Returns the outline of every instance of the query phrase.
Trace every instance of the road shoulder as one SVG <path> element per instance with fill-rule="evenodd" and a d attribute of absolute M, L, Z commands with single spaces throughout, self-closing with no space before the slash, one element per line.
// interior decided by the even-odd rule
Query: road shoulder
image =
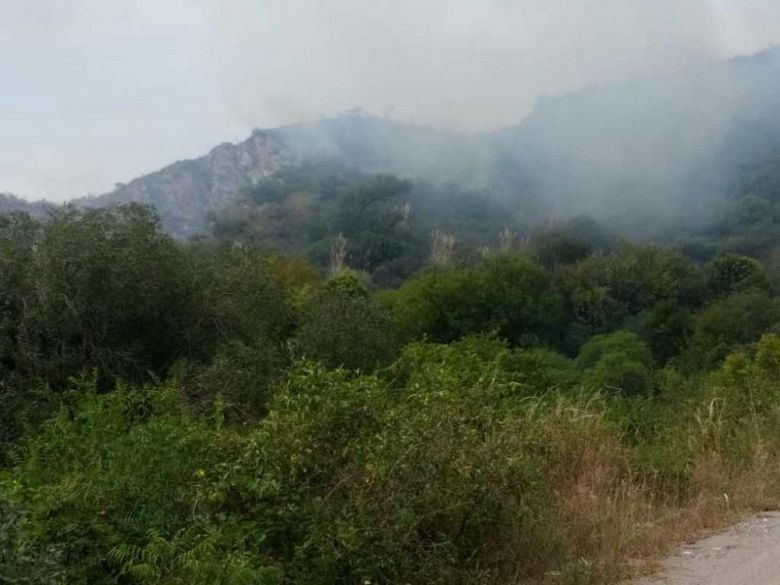
<path fill-rule="evenodd" d="M 677 552 L 663 560 L 659 571 L 656 575 L 635 581 L 634 585 L 778 585 L 780 581 L 780 512 L 766 512 L 726 531 L 683 546 Z"/>

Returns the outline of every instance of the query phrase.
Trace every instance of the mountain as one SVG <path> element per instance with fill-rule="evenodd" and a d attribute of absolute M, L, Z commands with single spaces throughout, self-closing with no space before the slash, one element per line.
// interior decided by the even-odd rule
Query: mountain
<path fill-rule="evenodd" d="M 469 190 L 488 192 L 528 222 L 546 218 L 561 219 L 586 214 L 610 223 L 615 230 L 654 237 L 671 226 L 697 227 L 711 223 L 738 187 L 733 183 L 749 166 L 766 160 L 780 152 L 780 47 L 750 56 L 702 64 L 676 73 L 599 86 L 561 96 L 540 99 L 533 112 L 517 125 L 494 133 L 469 134 L 443 130 L 368 115 L 360 111 L 312 123 L 254 131 L 248 139 L 237 144 L 221 144 L 203 157 L 178 162 L 120 186 L 110 193 L 75 201 L 77 206 L 102 207 L 137 201 L 155 206 L 167 229 L 184 238 L 208 230 L 211 215 L 239 201 L 240 195 L 281 170 L 305 162 L 332 162 L 365 172 L 385 172 L 438 184 L 450 183 Z"/>
<path fill-rule="evenodd" d="M 540 100 L 533 113 L 517 126 L 501 132 L 497 139 L 529 179 L 530 198 L 543 201 L 552 216 L 591 215 L 619 226 L 624 232 L 657 234 L 662 226 L 681 222 L 690 227 L 708 223 L 733 193 L 733 180 L 744 166 L 771 156 L 780 146 L 780 47 L 756 55 L 700 65 L 673 74 L 596 87 L 570 94 Z"/>
<path fill-rule="evenodd" d="M 112 192 L 74 201 L 76 205 L 93 208 L 111 206 L 132 202 L 141 202 L 155 207 L 167 229 L 184 238 L 207 230 L 209 215 L 233 203 L 242 192 L 286 167 L 308 161 L 328 161 L 343 164 L 369 172 L 384 172 L 441 182 L 474 183 L 474 175 L 469 171 L 484 153 L 485 139 L 372 116 L 356 111 L 345 115 L 312 123 L 264 130 L 256 129 L 248 139 L 238 144 L 226 143 L 218 146 L 203 157 L 177 162 L 160 170 L 120 185 Z"/>
<path fill-rule="evenodd" d="M 484 184 L 485 178 L 478 170 L 492 159 L 492 143 L 489 135 L 465 133 L 434 128 L 370 115 L 359 109 L 343 115 L 309 124 L 289 126 L 266 131 L 277 138 L 300 160 L 330 162 L 349 165 L 364 172 L 382 172 L 439 183 L 452 183 L 468 187 Z"/>
<path fill-rule="evenodd" d="M 254 131 L 248 139 L 238 144 L 225 143 L 216 147 L 206 155 L 197 159 L 181 161 L 117 187 L 113 192 L 74 201 L 74 204 L 90 208 L 107 207 L 132 202 L 138 202 L 151 205 L 157 210 L 165 227 L 177 235 L 184 237 L 205 231 L 207 214 L 220 209 L 232 202 L 240 191 L 269 176 L 292 163 L 293 156 L 273 135 L 260 131 Z"/>

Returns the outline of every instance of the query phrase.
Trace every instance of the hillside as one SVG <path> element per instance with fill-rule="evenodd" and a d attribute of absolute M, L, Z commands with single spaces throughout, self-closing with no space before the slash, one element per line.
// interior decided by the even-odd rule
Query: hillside
<path fill-rule="evenodd" d="M 254 133 L 245 143 L 219 146 L 204 158 L 179 163 L 43 219 L 12 216 L 0 223 L 0 513 L 0 565 L 13 583 L 310 585 L 332 583 L 491 585 L 498 582 L 584 585 L 618 583 L 664 553 L 673 544 L 757 510 L 779 508 L 780 482 L 780 160 L 771 55 L 723 65 L 744 90 L 732 101 L 687 95 L 666 84 L 652 100 L 638 85 L 615 86 L 546 101 L 521 126 L 493 135 L 468 137 L 360 115 Z M 157 205 L 168 231 L 148 207 L 111 205 L 135 200 Z M 657 243 L 623 240 L 614 233 L 655 236 Z M 177 241 L 170 232 L 183 236 L 207 230 L 210 236 Z M 707 220 L 679 224 L 704 208 Z"/>
<path fill-rule="evenodd" d="M 631 234 L 657 237 L 662 230 L 682 224 L 687 231 L 710 223 L 734 194 L 735 180 L 746 167 L 770 158 L 780 145 L 780 47 L 756 55 L 703 65 L 671 75 L 591 88 L 580 92 L 540 100 L 534 112 L 519 125 L 501 132 L 498 140 L 515 158 L 516 164 L 528 172 L 533 197 L 544 201 L 550 214 L 559 216 L 586 213 Z"/>
<path fill-rule="evenodd" d="M 108 207 L 133 202 L 148 204 L 155 208 L 166 228 L 178 236 L 185 237 L 204 231 L 206 213 L 224 207 L 238 192 L 290 164 L 292 156 L 277 139 L 261 131 L 255 131 L 248 139 L 238 144 L 225 143 L 216 147 L 206 155 L 196 159 L 181 161 L 117 187 L 113 192 L 75 201 L 77 205 L 91 208 Z"/>
<path fill-rule="evenodd" d="M 608 224 L 613 231 L 644 238 L 690 237 L 717 224 L 758 168 L 771 167 L 780 149 L 780 47 L 756 55 L 699 65 L 678 73 L 591 88 L 565 95 L 541 99 L 532 113 L 517 125 L 495 133 L 465 134 L 372 116 L 359 111 L 306 124 L 254 131 L 244 142 L 221 144 L 202 157 L 173 164 L 119 186 L 113 192 L 74 201 L 75 205 L 93 208 L 136 202 L 153 205 L 168 230 L 181 238 L 210 231 L 210 217 L 240 202 L 247 191 L 281 170 L 303 164 L 330 164 L 365 173 L 389 173 L 438 185 L 457 185 L 460 190 L 484 192 L 523 224 L 588 215 Z M 2 209 L 40 211 L 41 205 L 6 197 Z"/>
<path fill-rule="evenodd" d="M 389 172 L 441 181 L 468 182 L 471 173 L 465 172 L 474 161 L 476 148 L 471 139 L 457 134 L 374 117 L 359 113 L 352 113 L 310 124 L 254 131 L 248 139 L 238 144 L 224 143 L 200 158 L 178 162 L 120 186 L 112 192 L 79 200 L 77 204 L 92 208 L 104 207 L 133 202 L 149 204 L 156 208 L 166 228 L 178 236 L 185 237 L 207 231 L 209 214 L 220 210 L 235 202 L 240 193 L 284 168 L 308 161 L 331 161 L 372 172 Z"/>
<path fill-rule="evenodd" d="M 334 266 L 329 275 L 302 258 L 273 254 L 249 245 L 214 245 L 209 240 L 175 241 L 145 206 L 90 210 L 68 209 L 44 221 L 13 215 L 0 226 L 0 582 L 18 584 L 355 585 L 617 584 L 676 543 L 745 514 L 780 505 L 780 300 L 760 262 L 728 253 L 702 265 L 677 250 L 650 244 L 611 243 L 601 250 L 569 246 L 566 254 L 549 254 L 549 246 L 491 249 L 462 258 L 446 241 L 409 272 L 395 271 L 395 249 L 411 240 L 398 223 L 394 197 L 409 195 L 407 182 L 383 175 L 322 192 L 356 204 L 340 207 L 322 197 L 323 213 L 332 213 L 366 252 L 354 259 L 373 276 Z M 284 191 L 259 190 L 258 199 L 294 211 Z M 376 284 L 389 276 L 403 280 L 394 290 L 378 290 Z M 302 184 L 288 168 L 286 184 Z"/>
<path fill-rule="evenodd" d="M 237 201 L 239 194 L 283 168 L 309 161 L 334 163 L 365 172 L 386 172 L 439 184 L 455 184 L 465 189 L 484 190 L 530 219 L 561 219 L 587 214 L 612 224 L 616 230 L 644 237 L 656 237 L 674 229 L 697 229 L 710 224 L 735 192 L 734 178 L 751 165 L 763 163 L 780 147 L 780 47 L 753 56 L 700 65 L 684 72 L 595 87 L 561 96 L 541 99 L 532 113 L 518 125 L 496 133 L 464 134 L 371 116 L 359 111 L 307 124 L 255 131 L 244 143 L 220 145 L 203 157 L 177 163 L 123 185 L 112 192 L 78 202 L 93 208 L 134 201 L 155 205 L 166 227 L 181 237 L 204 232 L 208 227 L 207 217 Z"/>

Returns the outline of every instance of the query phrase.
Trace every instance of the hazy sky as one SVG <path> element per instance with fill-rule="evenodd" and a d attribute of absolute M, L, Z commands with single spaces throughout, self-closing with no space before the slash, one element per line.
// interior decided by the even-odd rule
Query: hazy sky
<path fill-rule="evenodd" d="M 693 60 L 754 52 L 780 40 L 780 0 L 0 0 L 0 192 L 61 200 L 68 197 L 111 190 L 115 181 L 125 181 L 179 159 L 200 155 L 220 142 L 244 139 L 251 129 L 307 120 L 357 107 L 417 122 L 476 130 L 519 122 L 540 95 L 560 93 L 594 83 L 683 65 Z"/>

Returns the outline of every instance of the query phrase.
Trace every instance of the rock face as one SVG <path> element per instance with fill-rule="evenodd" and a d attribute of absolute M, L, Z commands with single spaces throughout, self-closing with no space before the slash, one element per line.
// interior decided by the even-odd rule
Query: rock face
<path fill-rule="evenodd" d="M 293 155 L 278 139 L 268 133 L 256 129 L 247 140 L 238 144 L 225 143 L 216 147 L 206 155 L 197 159 L 181 161 L 117 187 L 113 192 L 79 200 L 74 204 L 90 208 L 107 207 L 133 202 L 148 204 L 156 209 L 165 227 L 178 236 L 187 237 L 204 231 L 207 227 L 208 215 L 232 202 L 242 191 L 293 162 Z"/>

